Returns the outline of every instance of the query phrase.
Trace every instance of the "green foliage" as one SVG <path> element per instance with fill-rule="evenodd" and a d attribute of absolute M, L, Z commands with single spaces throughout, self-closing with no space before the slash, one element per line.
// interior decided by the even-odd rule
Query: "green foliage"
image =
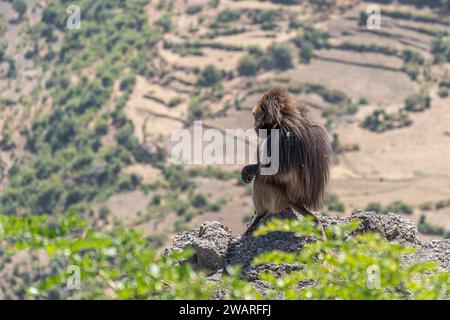
<path fill-rule="evenodd" d="M 62 217 L 51 220 L 44 216 L 20 217 L 0 215 L 0 239 L 5 245 L 9 256 L 19 250 L 46 252 L 49 271 L 27 283 L 25 290 L 27 298 L 38 299 L 58 298 L 63 299 L 96 299 L 107 298 L 122 299 L 210 299 L 219 289 L 226 299 L 258 299 L 262 298 L 253 285 L 241 279 L 240 266 L 228 267 L 220 283 L 207 279 L 207 273 L 185 262 L 195 253 L 191 250 L 161 256 L 157 255 L 153 244 L 161 240 L 147 239 L 138 231 L 118 226 L 109 231 L 97 231 L 76 214 L 69 213 Z M 268 272 L 261 274 L 261 279 L 272 285 L 266 298 L 303 299 L 448 299 L 448 273 L 438 272 L 434 263 L 417 263 L 406 267 L 401 264 L 400 257 L 415 250 L 401 245 L 388 243 L 377 234 L 352 234 L 359 224 L 356 220 L 348 225 L 327 227 L 328 240 L 308 243 L 299 253 L 281 252 L 277 251 L 264 253 L 255 259 L 255 263 L 274 264 L 286 263 L 298 268 L 286 275 L 276 276 Z M 276 231 L 293 232 L 300 236 L 317 236 L 321 233 L 311 220 L 297 221 L 273 220 L 261 228 L 255 234 L 260 235 Z M 80 290 L 71 290 L 66 287 L 75 267 L 80 271 Z M 368 273 L 374 266 L 380 269 L 379 287 L 374 285 Z"/>
<path fill-rule="evenodd" d="M 445 272 L 436 271 L 436 265 L 432 263 L 417 263 L 407 266 L 403 266 L 400 257 L 416 250 L 399 244 L 387 243 L 379 234 L 369 233 L 352 235 L 353 231 L 358 227 L 359 223 L 355 220 L 348 225 L 328 227 L 326 231 L 328 240 L 313 242 L 304 246 L 299 254 L 276 251 L 262 254 L 255 259 L 255 263 L 284 263 L 301 269 L 283 276 L 279 276 L 268 272 L 261 275 L 261 279 L 267 281 L 274 288 L 267 293 L 269 298 L 281 297 L 285 299 L 385 299 L 445 299 L 449 297 L 450 291 L 448 287 L 449 275 Z M 295 232 L 297 236 L 320 235 L 320 231 L 312 221 L 305 222 L 273 220 L 266 226 L 260 228 L 255 234 L 262 235 L 276 231 Z"/>
<path fill-rule="evenodd" d="M 120 169 L 126 164 L 140 160 L 138 144 L 132 137 L 133 128 L 126 119 L 123 111 L 135 78 L 123 74 L 141 74 L 148 75 L 152 72 L 151 57 L 155 49 L 154 45 L 159 37 L 158 32 L 148 26 L 144 10 L 146 0 L 113 0 L 106 3 L 85 0 L 78 2 L 83 14 L 83 29 L 64 33 L 61 45 L 52 52 L 55 66 L 46 84 L 51 100 L 51 111 L 37 117 L 29 128 L 22 133 L 26 139 L 26 149 L 33 155 L 20 160 L 15 168 L 9 172 L 8 186 L 0 191 L 0 211 L 7 213 L 48 213 L 63 212 L 70 206 L 86 207 L 97 197 L 103 197 L 123 189 L 118 186 Z M 42 20 L 31 28 L 32 36 L 43 37 L 47 42 L 51 39 L 39 33 L 48 30 L 65 30 L 66 1 L 58 0 L 48 4 L 43 11 Z M 121 142 L 116 146 L 103 146 L 100 137 L 109 131 Z M 116 79 L 122 79 L 120 97 L 113 98 L 112 93 Z M 116 108 L 111 113 L 104 113 L 103 107 L 110 103 Z M 15 64 L 11 61 L 9 73 L 11 77 L 15 76 Z"/>
<path fill-rule="evenodd" d="M 2 228 L 1 240 L 8 240 L 10 254 L 15 250 L 35 250 L 44 249 L 55 266 L 51 272 L 27 288 L 27 297 L 36 299 L 49 298 L 58 292 L 58 298 L 93 299 L 104 298 L 127 299 L 210 299 L 217 289 L 222 289 L 227 297 L 236 299 L 243 298 L 261 298 L 253 286 L 239 279 L 239 268 L 231 268 L 223 284 L 218 285 L 213 281 L 207 279 L 207 274 L 200 270 L 195 270 L 190 264 L 182 263 L 192 257 L 193 251 L 178 252 L 162 257 L 157 255 L 152 245 L 157 239 L 148 242 L 140 232 L 126 230 L 120 227 L 108 233 L 94 231 L 83 221 L 78 219 L 76 215 L 70 214 L 58 221 L 49 223 L 45 217 L 21 218 L 0 216 L 0 224 Z M 67 283 L 70 272 L 70 266 L 76 266 L 81 272 L 81 290 L 67 290 Z M 80 232 L 85 235 L 80 238 Z"/>

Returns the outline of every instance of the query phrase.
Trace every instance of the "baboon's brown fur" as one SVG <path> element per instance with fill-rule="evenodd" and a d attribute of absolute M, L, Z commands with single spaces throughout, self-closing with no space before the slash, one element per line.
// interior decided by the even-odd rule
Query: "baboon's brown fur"
<path fill-rule="evenodd" d="M 293 209 L 303 215 L 311 216 L 320 224 L 318 218 L 307 209 L 317 210 L 320 206 L 329 177 L 330 169 L 330 145 L 326 131 L 321 125 L 313 121 L 309 115 L 307 105 L 300 102 L 295 101 L 285 88 L 274 87 L 264 94 L 252 111 L 255 121 L 255 130 L 264 129 L 279 129 L 280 138 L 279 157 L 279 171 L 274 175 L 259 175 L 261 165 L 258 157 L 258 164 L 244 167 L 242 171 L 242 179 L 248 183 L 255 176 L 253 188 L 253 198 L 256 220 L 268 213 L 278 213 L 288 208 Z"/>

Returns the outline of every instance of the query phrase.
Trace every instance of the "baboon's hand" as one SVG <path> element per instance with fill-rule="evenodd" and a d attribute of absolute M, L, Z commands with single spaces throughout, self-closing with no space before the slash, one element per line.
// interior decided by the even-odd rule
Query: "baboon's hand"
<path fill-rule="evenodd" d="M 256 170 L 254 165 L 248 165 L 243 168 L 241 172 L 241 177 L 244 183 L 250 183 L 252 180 L 256 175 Z"/>

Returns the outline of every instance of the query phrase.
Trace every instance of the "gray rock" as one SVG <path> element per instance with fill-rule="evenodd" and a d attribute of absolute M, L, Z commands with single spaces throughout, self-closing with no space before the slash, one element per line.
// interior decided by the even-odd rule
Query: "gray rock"
<path fill-rule="evenodd" d="M 229 243 L 232 238 L 232 234 L 229 228 L 216 221 L 211 222 L 205 222 L 198 228 L 191 232 L 185 232 L 178 234 L 174 240 L 172 245 L 168 247 L 165 251 L 166 254 L 176 251 L 180 251 L 189 247 L 193 248 L 195 252 L 193 259 L 198 266 L 216 270 L 224 266 L 225 257 Z"/>
<path fill-rule="evenodd" d="M 281 275 L 297 270 L 299 267 L 283 264 L 274 264 L 256 265 L 252 264 L 252 259 L 263 252 L 275 250 L 291 252 L 299 252 L 306 244 L 319 240 L 312 236 L 298 237 L 294 233 L 280 232 L 274 232 L 261 236 L 255 237 L 245 234 L 234 236 L 227 227 L 218 222 L 205 222 L 197 229 L 177 235 L 171 246 L 166 249 L 166 253 L 191 247 L 197 252 L 191 262 L 201 267 L 211 269 L 212 273 L 211 279 L 218 281 L 228 265 L 242 264 L 242 277 L 262 287 L 259 278 L 260 273 L 266 271 Z M 363 222 L 354 234 L 371 231 L 380 233 L 386 240 L 404 244 L 415 247 L 418 251 L 403 258 L 404 263 L 409 264 L 422 261 L 435 261 L 441 265 L 441 269 L 450 270 L 450 240 L 436 240 L 429 243 L 422 243 L 419 239 L 416 225 L 392 213 L 384 215 L 373 212 L 355 212 L 350 216 L 341 218 L 324 216 L 320 217 L 324 226 L 348 224 L 351 220 L 359 219 Z M 258 224 L 263 224 L 273 218 L 296 219 L 298 218 L 292 211 L 287 211 L 280 214 L 267 214 Z"/>

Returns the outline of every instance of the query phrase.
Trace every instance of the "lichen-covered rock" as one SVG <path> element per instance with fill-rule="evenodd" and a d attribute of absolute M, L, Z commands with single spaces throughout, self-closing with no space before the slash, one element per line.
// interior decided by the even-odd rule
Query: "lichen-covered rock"
<path fill-rule="evenodd" d="M 171 246 L 166 249 L 166 253 L 190 247 L 194 248 L 196 253 L 192 262 L 202 267 L 210 268 L 212 272 L 211 279 L 219 281 L 225 266 L 238 264 L 242 266 L 242 276 L 253 283 L 258 283 L 260 273 L 266 271 L 281 275 L 291 272 L 294 267 L 289 265 L 280 264 L 252 265 L 253 258 L 266 251 L 278 250 L 290 252 L 299 252 L 306 244 L 319 240 L 312 236 L 298 237 L 294 233 L 274 232 L 261 236 L 255 237 L 245 234 L 234 236 L 227 227 L 218 222 L 206 222 L 192 232 L 185 232 L 178 235 Z M 371 231 L 380 233 L 386 240 L 405 244 L 417 248 L 416 252 L 404 257 L 403 261 L 407 264 L 422 261 L 434 261 L 440 263 L 442 269 L 450 270 L 450 240 L 433 241 L 429 243 L 423 243 L 419 240 L 417 226 L 395 214 L 378 214 L 374 212 L 368 212 L 358 211 L 347 217 L 336 217 L 320 216 L 324 226 L 348 224 L 351 220 L 358 219 L 362 221 L 361 226 L 353 233 L 359 233 Z M 299 218 L 292 212 L 287 211 L 280 214 L 269 214 L 260 220 L 259 224 L 263 224 L 272 218 L 295 219 Z"/>
<path fill-rule="evenodd" d="M 166 249 L 164 253 L 168 254 L 175 251 L 179 251 L 190 247 L 195 250 L 195 254 L 193 258 L 198 266 L 215 270 L 221 268 L 224 264 L 224 260 L 232 234 L 229 228 L 216 221 L 205 222 L 198 228 L 191 232 L 184 232 L 177 235 L 171 246 Z"/>
<path fill-rule="evenodd" d="M 445 240 L 434 240 L 428 243 L 425 243 L 418 247 L 416 252 L 412 254 L 406 256 L 403 260 L 405 263 L 410 264 L 416 262 L 424 262 L 426 261 L 431 262 L 435 262 L 439 264 L 439 268 L 442 270 L 450 271 L 450 238 Z"/>
<path fill-rule="evenodd" d="M 369 212 L 359 211 L 353 213 L 351 216 L 342 218 L 328 217 L 322 217 L 323 223 L 324 225 L 345 224 L 350 222 L 351 220 L 358 219 L 362 222 L 360 227 L 354 233 L 359 233 L 371 231 L 377 232 L 389 241 L 395 241 L 412 245 L 421 244 L 421 243 L 418 237 L 418 231 L 416 225 L 404 219 L 399 215 L 391 213 L 387 214 L 378 214 L 375 212 Z"/>

